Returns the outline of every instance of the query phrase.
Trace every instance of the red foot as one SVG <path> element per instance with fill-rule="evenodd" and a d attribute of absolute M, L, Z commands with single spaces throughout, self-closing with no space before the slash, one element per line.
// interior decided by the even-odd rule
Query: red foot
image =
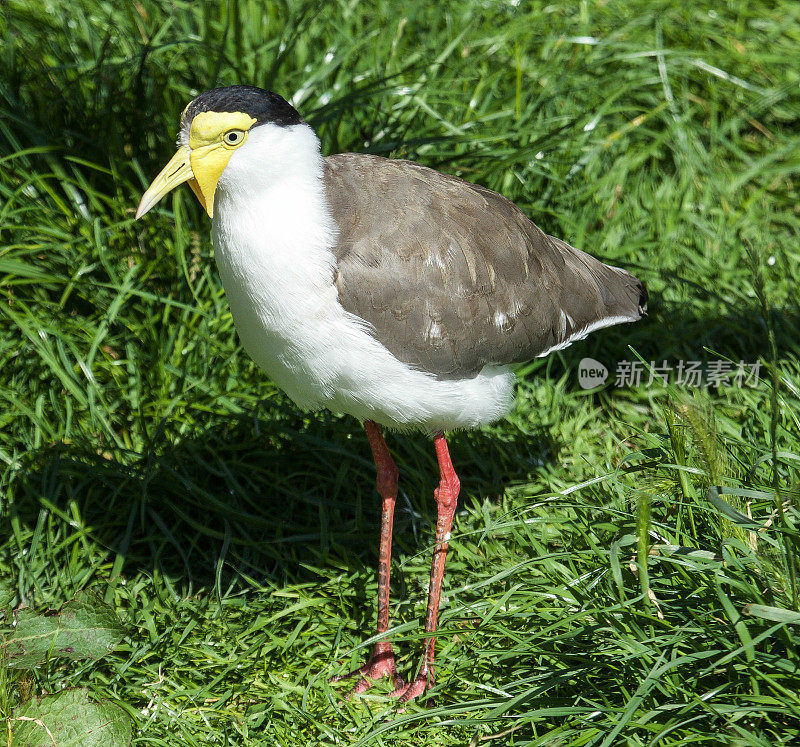
<path fill-rule="evenodd" d="M 416 678 L 406 686 L 399 687 L 391 693 L 391 697 L 396 697 L 400 703 L 406 703 L 422 694 L 433 682 L 433 678 L 431 670 L 424 674 L 421 670 Z"/>
<path fill-rule="evenodd" d="M 359 680 L 345 698 L 349 699 L 352 695 L 363 693 L 373 685 L 375 681 L 387 677 L 391 677 L 395 688 L 395 692 L 405 690 L 407 686 L 405 682 L 399 675 L 397 671 L 394 652 L 390 643 L 386 642 L 377 642 L 375 646 L 371 657 L 363 666 L 348 673 L 330 678 L 329 682 L 334 683 L 359 675 Z"/>

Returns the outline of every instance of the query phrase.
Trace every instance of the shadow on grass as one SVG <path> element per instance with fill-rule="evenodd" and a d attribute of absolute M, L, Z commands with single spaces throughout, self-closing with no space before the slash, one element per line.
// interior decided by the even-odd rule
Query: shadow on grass
<path fill-rule="evenodd" d="M 71 521 L 76 513 L 92 537 L 110 551 L 110 558 L 123 557 L 122 574 L 158 569 L 190 587 L 216 584 L 218 562 L 223 561 L 222 591 L 244 575 L 258 583 L 268 578 L 282 584 L 315 578 L 312 568 L 333 566 L 354 571 L 360 562 L 372 568 L 377 554 L 380 506 L 374 483 L 374 468 L 363 430 L 355 420 L 326 413 L 303 415 L 287 402 L 270 402 L 262 416 L 231 416 L 220 425 L 185 436 L 168 435 L 169 424 L 162 423 L 146 453 L 98 451 L 85 444 L 57 444 L 28 455 L 29 470 L 17 478 L 10 519 L 33 528 L 43 507 L 50 507 Z M 508 482 L 527 479 L 559 447 L 544 433 L 531 437 L 520 432 L 499 440 L 478 432 L 453 434 L 450 454 L 462 475 L 462 497 L 477 501 L 496 498 Z M 402 474 L 395 526 L 397 552 L 418 552 L 430 542 L 436 515 L 432 493 L 439 475 L 430 439 L 420 434 L 386 435 Z"/>

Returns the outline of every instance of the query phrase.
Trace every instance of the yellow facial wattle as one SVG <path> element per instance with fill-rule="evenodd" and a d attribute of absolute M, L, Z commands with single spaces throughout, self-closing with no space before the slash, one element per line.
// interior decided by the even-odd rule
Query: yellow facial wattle
<path fill-rule="evenodd" d="M 146 213 L 168 192 L 183 182 L 187 182 L 210 217 L 213 217 L 214 196 L 218 182 L 233 152 L 246 141 L 248 132 L 257 120 L 246 113 L 206 111 L 197 114 L 192 121 L 189 134 L 189 145 L 180 147 L 175 155 L 154 180 L 142 197 L 136 215 L 137 219 Z"/>
<path fill-rule="evenodd" d="M 194 117 L 190 131 L 189 145 L 191 156 L 190 161 L 197 188 L 190 184 L 209 215 L 213 218 L 213 202 L 217 184 L 234 150 L 246 141 L 248 131 L 256 121 L 253 117 L 241 112 L 215 112 L 209 111 L 200 113 Z M 229 144 L 225 139 L 226 134 L 234 131 L 243 133 L 242 137 L 234 144 Z"/>

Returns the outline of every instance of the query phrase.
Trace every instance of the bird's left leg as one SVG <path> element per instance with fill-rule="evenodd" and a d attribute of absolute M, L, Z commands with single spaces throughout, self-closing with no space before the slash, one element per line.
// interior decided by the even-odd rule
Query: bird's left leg
<path fill-rule="evenodd" d="M 440 483 L 434 492 L 437 508 L 436 544 L 432 561 L 425 630 L 431 636 L 426 638 L 423 659 L 416 678 L 407 686 L 396 689 L 392 695 L 398 697 L 400 702 L 406 702 L 420 695 L 433 681 L 433 669 L 436 638 L 432 635 L 437 629 L 440 600 L 445 563 L 460 486 L 460 482 L 452 465 L 446 440 L 442 433 L 434 437 L 434 443 L 440 470 Z"/>
<path fill-rule="evenodd" d="M 378 565 L 378 588 L 377 635 L 384 633 L 389 629 L 389 607 L 391 552 L 394 509 L 398 490 L 398 470 L 392 458 L 379 427 L 375 422 L 367 420 L 364 425 L 375 463 L 377 474 L 376 487 L 382 499 L 381 530 Z M 405 683 L 397 672 L 394 652 L 391 644 L 387 639 L 375 643 L 371 657 L 365 665 L 351 672 L 331 678 L 330 682 L 336 682 L 358 675 L 359 679 L 349 695 L 365 692 L 377 678 L 391 677 L 396 689 L 405 688 Z"/>

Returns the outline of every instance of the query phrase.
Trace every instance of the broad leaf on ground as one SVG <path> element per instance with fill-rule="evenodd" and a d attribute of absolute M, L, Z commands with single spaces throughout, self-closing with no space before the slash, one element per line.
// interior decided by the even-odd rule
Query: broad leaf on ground
<path fill-rule="evenodd" d="M 9 744 L 18 747 L 48 746 L 53 747 L 124 747 L 131 744 L 132 720 L 128 713 L 118 706 L 108 702 L 98 702 L 89 698 L 88 691 L 84 689 L 65 690 L 39 699 L 32 698 L 14 710 L 9 722 L 10 730 Z"/>
<path fill-rule="evenodd" d="M 110 607 L 91 592 L 83 592 L 65 604 L 56 615 L 40 615 L 30 610 L 20 610 L 14 630 L 5 643 L 5 650 L 8 667 L 29 668 L 45 662 L 51 655 L 72 660 L 101 658 L 113 650 L 124 635 L 124 628 Z"/>

